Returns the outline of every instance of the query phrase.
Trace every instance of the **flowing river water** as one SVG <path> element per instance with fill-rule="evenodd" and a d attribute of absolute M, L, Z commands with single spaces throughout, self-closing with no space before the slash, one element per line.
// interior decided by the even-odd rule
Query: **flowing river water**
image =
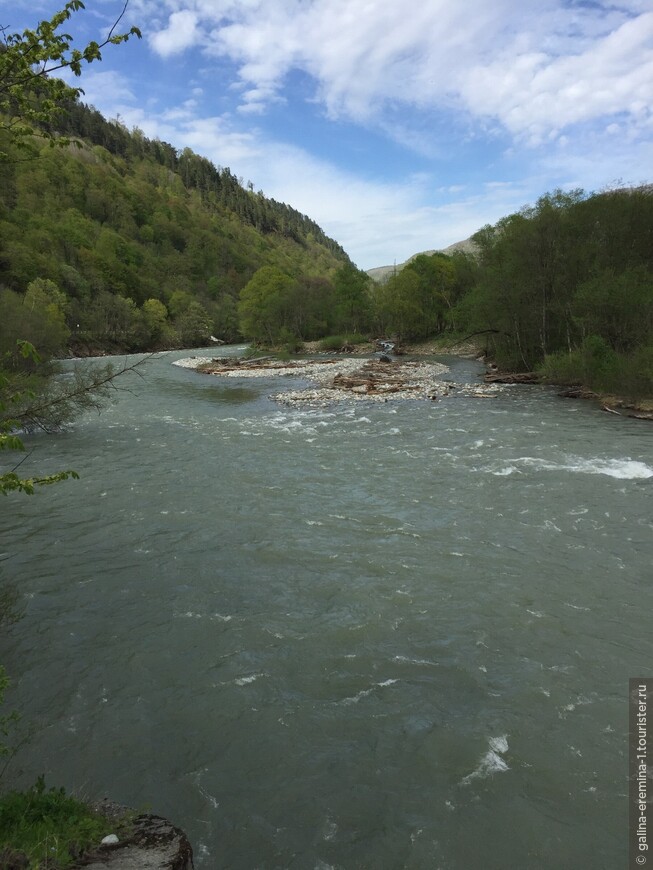
<path fill-rule="evenodd" d="M 127 375 L 115 402 L 99 416 L 91 413 L 60 436 L 29 436 L 24 475 L 76 468 L 82 479 L 3 500 L 2 581 L 18 589 L 24 616 L 1 633 L 0 653 L 14 684 L 8 698 L 34 732 L 5 775 L 26 786 L 43 772 L 47 782 L 168 816 L 188 832 L 199 868 L 329 870 L 523 870 L 625 867 L 627 849 L 627 680 L 651 672 L 653 442 L 650 424 L 604 414 L 591 404 L 559 399 L 551 388 L 508 387 L 495 399 L 451 398 L 436 402 L 345 403 L 322 409 L 278 406 L 268 396 L 299 381 L 218 379 L 171 365 L 187 353 L 174 352 L 147 363 L 144 379 Z M 446 358 L 453 382 L 478 378 L 479 363 Z"/>

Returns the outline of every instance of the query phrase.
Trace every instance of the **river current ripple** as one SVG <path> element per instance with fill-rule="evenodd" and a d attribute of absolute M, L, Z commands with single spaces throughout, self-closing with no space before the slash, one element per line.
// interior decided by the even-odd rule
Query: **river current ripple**
<path fill-rule="evenodd" d="M 268 396 L 281 388 L 275 379 L 224 381 L 172 366 L 180 351 L 148 362 L 144 380 L 132 376 L 103 415 L 89 415 L 59 436 L 29 436 L 24 475 L 75 467 L 82 479 L 3 501 L 2 583 L 17 588 L 24 615 L 0 637 L 2 660 L 14 682 L 8 701 L 35 731 L 6 774 L 23 786 L 45 772 L 47 782 L 166 815 L 190 834 L 198 868 L 336 870 L 491 870 L 625 866 L 627 847 L 627 677 L 650 674 L 653 648 L 651 625 L 653 450 L 650 424 L 604 414 L 589 404 L 559 399 L 548 387 L 508 387 L 495 399 L 452 398 L 436 402 L 348 403 L 317 409 L 279 407 Z M 446 358 L 454 383 L 479 377 L 478 363 Z M 284 378 L 283 390 L 300 385 Z"/>

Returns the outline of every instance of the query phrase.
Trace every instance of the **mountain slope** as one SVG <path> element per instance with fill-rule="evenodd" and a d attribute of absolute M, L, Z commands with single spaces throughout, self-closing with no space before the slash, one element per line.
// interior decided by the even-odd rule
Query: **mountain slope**
<path fill-rule="evenodd" d="M 373 280 L 379 283 L 383 283 L 392 274 L 396 271 L 399 271 L 421 254 L 427 255 L 431 255 L 435 253 L 442 253 L 450 255 L 457 251 L 461 251 L 467 253 L 473 253 L 478 249 L 471 238 L 455 243 L 443 249 L 429 250 L 415 254 L 403 263 L 389 266 L 374 267 L 366 272 Z"/>
<path fill-rule="evenodd" d="M 238 337 L 236 302 L 240 290 L 262 266 L 274 266 L 294 279 L 329 279 L 342 265 L 352 265 L 342 248 L 306 215 L 244 187 L 228 168 L 218 168 L 188 149 L 178 153 L 172 146 L 105 120 L 98 112 L 78 103 L 70 103 L 65 117 L 57 122 L 57 132 L 81 141 L 62 150 L 37 142 L 38 158 L 0 165 L 0 287 L 22 296 L 33 281 L 49 281 L 66 296 L 60 306 L 76 341 L 107 349 L 138 349 L 161 341 L 190 343 L 212 333 L 228 339 Z M 153 300 L 163 307 L 149 306 L 166 328 L 184 319 L 194 321 L 181 330 L 148 329 L 143 306 Z"/>

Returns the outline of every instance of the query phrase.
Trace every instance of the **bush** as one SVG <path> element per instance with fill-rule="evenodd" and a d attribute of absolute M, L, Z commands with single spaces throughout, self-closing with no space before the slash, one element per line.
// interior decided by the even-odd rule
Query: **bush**
<path fill-rule="evenodd" d="M 95 813 L 85 804 L 65 794 L 64 789 L 46 788 L 43 777 L 39 777 L 35 785 L 25 792 L 12 791 L 0 798 L 0 853 L 21 854 L 28 858 L 31 870 L 53 866 L 68 867 L 91 847 L 99 845 L 103 837 L 110 832 L 110 823 L 103 817 Z"/>
<path fill-rule="evenodd" d="M 285 327 L 284 326 L 279 332 L 278 341 L 282 348 L 283 352 L 289 355 L 295 354 L 301 350 L 303 346 L 302 340 Z"/>
<path fill-rule="evenodd" d="M 629 392 L 628 384 L 632 377 L 636 366 L 629 362 L 628 358 L 619 354 L 601 336 L 594 335 L 586 337 L 580 347 L 569 353 L 560 352 L 546 357 L 540 371 L 544 378 L 555 383 L 574 385 L 582 385 L 598 392 L 622 394 Z"/>
<path fill-rule="evenodd" d="M 547 355 L 544 360 L 542 366 L 538 369 L 538 373 L 548 382 L 561 385 L 582 385 L 582 379 L 581 375 L 582 367 L 582 357 L 579 350 L 575 350 L 569 353 L 561 351 L 554 354 Z"/>
<path fill-rule="evenodd" d="M 344 345 L 357 345 L 366 343 L 368 339 L 363 335 L 359 333 L 352 333 L 354 334 L 334 335 L 325 337 L 319 341 L 319 348 L 324 351 L 339 351 Z"/>
<path fill-rule="evenodd" d="M 639 348 L 626 359 L 624 365 L 624 393 L 630 398 L 636 401 L 653 398 L 653 343 Z"/>
<path fill-rule="evenodd" d="M 618 392 L 623 382 L 623 371 L 622 358 L 613 349 L 603 337 L 592 335 L 583 340 L 580 350 L 583 382 L 588 384 L 593 390 L 608 392 L 614 391 Z"/>

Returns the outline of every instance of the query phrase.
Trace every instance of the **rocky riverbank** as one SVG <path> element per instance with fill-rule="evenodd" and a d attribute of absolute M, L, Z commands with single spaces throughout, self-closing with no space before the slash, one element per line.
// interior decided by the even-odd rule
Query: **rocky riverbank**
<path fill-rule="evenodd" d="M 87 854 L 76 863 L 75 867 L 90 870 L 193 870 L 193 850 L 185 833 L 166 819 L 152 814 L 135 814 L 127 808 L 105 800 L 92 806 L 95 811 L 115 823 L 120 835 L 107 836 L 98 848 Z"/>
<path fill-rule="evenodd" d="M 300 404 L 321 406 L 341 401 L 359 401 L 363 400 L 381 402 L 408 400 L 435 400 L 459 396 L 490 398 L 496 396 L 501 388 L 495 385 L 469 384 L 452 384 L 441 377 L 449 371 L 447 366 L 433 361 L 393 360 L 388 357 L 363 359 L 348 357 L 285 361 L 270 358 L 251 359 L 192 357 L 176 361 L 175 365 L 192 368 L 205 374 L 233 378 L 288 377 L 300 378 L 312 382 L 313 387 L 278 392 L 271 395 L 274 400 L 287 405 Z"/>

